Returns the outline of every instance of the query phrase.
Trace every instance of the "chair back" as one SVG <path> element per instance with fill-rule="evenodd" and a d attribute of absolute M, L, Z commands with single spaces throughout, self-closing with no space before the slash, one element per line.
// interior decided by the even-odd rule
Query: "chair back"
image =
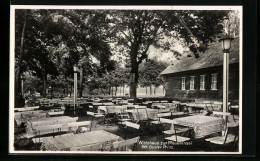
<path fill-rule="evenodd" d="M 114 111 L 115 114 L 119 114 L 123 113 L 123 110 L 118 108 L 115 108 Z"/>
<path fill-rule="evenodd" d="M 79 122 L 75 122 L 66 124 L 70 127 L 77 126 L 77 127 L 82 126 L 87 126 L 91 125 L 91 121 L 83 121 Z"/>
<path fill-rule="evenodd" d="M 63 125 L 61 124 L 56 124 L 54 125 L 50 125 L 38 126 L 34 128 L 35 132 L 34 131 L 35 136 L 39 136 L 45 134 L 53 134 L 53 133 L 61 131 L 61 129 Z"/>
<path fill-rule="evenodd" d="M 24 118 L 26 120 L 33 119 L 38 118 L 36 119 L 41 118 L 45 118 L 47 116 L 46 113 L 34 113 L 30 114 L 21 114 L 23 120 Z"/>
<path fill-rule="evenodd" d="M 227 127 L 227 130 L 225 135 L 224 144 L 227 143 L 233 142 L 233 143 L 238 140 L 239 126 L 240 125 L 238 125 L 231 127 Z M 232 128 L 232 132 L 231 134 L 231 130 Z"/>
<path fill-rule="evenodd" d="M 171 112 L 167 112 L 169 113 L 161 113 L 157 114 L 158 119 L 159 118 L 163 117 L 167 117 L 171 116 Z"/>
<path fill-rule="evenodd" d="M 37 131 L 46 130 L 53 129 L 57 129 L 62 127 L 62 124 L 53 124 L 55 125 L 51 125 L 37 126 L 33 128 Z"/>
<path fill-rule="evenodd" d="M 174 120 L 162 118 L 160 118 L 160 122 L 163 123 L 173 124 L 174 122 Z"/>
<path fill-rule="evenodd" d="M 183 112 L 172 112 L 172 114 L 171 112 L 172 116 L 177 116 L 186 114 Z"/>
<path fill-rule="evenodd" d="M 136 109 L 137 113 L 138 120 L 148 120 L 149 118 L 148 117 L 148 113 L 146 108 L 144 109 Z"/>
<path fill-rule="evenodd" d="M 126 121 L 125 124 L 127 127 L 136 128 L 134 129 L 139 129 L 140 127 L 140 125 L 138 124 Z"/>
<path fill-rule="evenodd" d="M 131 139 L 121 141 L 115 142 L 112 143 L 113 147 L 114 148 L 118 150 L 119 149 L 121 148 L 119 147 L 126 147 L 127 149 L 127 147 L 135 144 L 139 141 L 140 137 L 139 136 Z M 135 147 L 134 145 L 133 149 L 134 151 L 134 147 Z"/>
<path fill-rule="evenodd" d="M 230 115 L 230 113 L 226 113 L 222 112 L 213 111 L 213 114 L 212 112 L 213 117 L 226 117 Z"/>
<path fill-rule="evenodd" d="M 60 111 L 56 112 L 48 112 L 49 117 L 50 116 L 57 115 L 63 115 L 64 113 L 64 111 Z"/>
<path fill-rule="evenodd" d="M 95 115 L 94 112 L 87 111 L 87 115 L 95 116 L 93 115 Z"/>

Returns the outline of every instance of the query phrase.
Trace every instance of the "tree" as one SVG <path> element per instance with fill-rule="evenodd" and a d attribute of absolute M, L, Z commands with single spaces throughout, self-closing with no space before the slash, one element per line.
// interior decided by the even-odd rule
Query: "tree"
<path fill-rule="evenodd" d="M 92 74 L 95 72 L 101 75 L 107 71 L 113 69 L 113 62 L 109 60 L 112 54 L 110 51 L 110 46 L 106 43 L 103 35 L 107 26 L 104 20 L 104 16 L 102 12 L 86 10 L 65 10 L 60 13 L 55 14 L 57 24 L 61 24 L 59 26 L 61 32 L 60 34 L 63 40 L 63 44 L 67 47 L 68 51 L 62 58 L 63 63 L 61 67 L 62 71 L 66 77 L 73 77 L 72 65 L 76 64 L 80 65 L 82 70 L 80 78 L 79 93 L 79 97 L 82 97 L 82 92 L 84 84 L 83 73 L 84 73 L 86 78 L 89 76 L 86 76 Z M 97 65 L 93 62 L 93 58 L 100 62 Z M 63 26 L 67 26 L 65 30 Z"/>
<path fill-rule="evenodd" d="M 17 71 L 16 76 L 18 79 L 16 82 L 19 82 L 19 77 L 20 73 L 28 70 L 43 80 L 44 87 L 43 96 L 46 97 L 47 74 L 52 74 L 56 75 L 58 74 L 55 66 L 52 60 L 53 56 L 49 49 L 52 45 L 54 41 L 55 37 L 53 36 L 53 32 L 49 32 L 48 26 L 51 26 L 51 18 L 47 12 L 38 10 L 17 10 L 16 16 L 17 24 L 16 22 L 17 27 L 16 34 L 18 37 L 19 33 L 19 18 L 24 11 L 25 13 L 25 19 L 26 29 L 23 25 L 22 32 L 21 45 L 15 49 L 20 50 L 20 54 L 16 54 L 17 61 L 16 70 Z M 17 43 L 20 40 L 16 40 Z"/>
<path fill-rule="evenodd" d="M 178 39 L 184 43 L 191 43 L 192 41 L 190 36 L 184 28 L 180 23 L 178 18 L 175 13 L 178 12 L 179 17 L 186 20 L 187 25 L 197 38 L 199 40 L 206 44 L 214 39 L 214 36 L 218 33 L 222 31 L 222 26 L 220 23 L 223 19 L 227 12 L 228 11 L 159 11 L 137 10 L 125 10 L 121 11 L 110 11 L 107 16 L 111 29 L 111 33 L 116 38 L 117 42 L 116 46 L 122 51 L 130 58 L 131 72 L 135 77 L 135 81 L 130 83 L 130 97 L 135 99 L 136 95 L 136 88 L 138 83 L 139 75 L 138 69 L 143 60 L 145 60 L 148 56 L 149 47 L 153 45 L 154 46 L 166 50 L 170 50 L 171 42 L 162 42 L 161 40 L 169 37 L 173 37 L 176 39 Z M 197 51 L 195 50 L 192 52 L 197 53 Z M 172 52 L 175 54 L 177 52 Z"/>
<path fill-rule="evenodd" d="M 20 99 L 18 97 L 21 93 L 21 80 L 20 80 L 22 61 L 23 61 L 24 43 L 24 37 L 27 21 L 27 12 L 25 9 L 22 13 L 21 11 L 20 14 L 16 14 L 15 19 L 17 20 L 16 31 L 16 37 L 20 39 L 18 40 L 17 38 L 16 43 L 19 43 L 20 41 L 20 45 L 18 48 L 17 46 L 15 50 L 18 54 L 18 49 L 19 51 L 19 53 L 17 57 L 18 57 L 17 64 L 15 72 L 15 95 L 16 99 Z M 18 19 L 22 20 L 23 21 L 18 21 Z M 17 34 L 18 33 L 20 34 Z"/>
<path fill-rule="evenodd" d="M 156 87 L 163 85 L 163 80 L 160 76 L 160 74 L 167 66 L 167 64 L 160 62 L 156 60 L 151 59 L 147 59 L 149 60 L 141 64 L 139 69 L 140 77 L 140 85 L 145 87 L 150 86 L 150 95 L 152 95 L 151 86 L 154 85 Z"/>
<path fill-rule="evenodd" d="M 110 68 L 113 68 L 113 64 L 109 59 L 111 55 L 109 45 L 104 40 L 103 34 L 105 25 L 101 24 L 104 16 L 100 13 L 96 11 L 76 10 L 46 10 L 17 10 L 16 15 L 16 44 L 21 44 L 20 46 L 16 46 L 16 57 L 16 88 L 19 92 L 19 80 L 21 71 L 29 71 L 43 80 L 44 87 L 43 96 L 46 97 L 47 75 L 57 76 L 59 73 L 65 77 L 62 77 L 65 82 L 71 83 L 70 79 L 73 77 L 73 73 L 72 66 L 75 64 L 81 64 L 84 73 L 88 74 L 92 74 L 95 70 L 92 69 L 97 67 L 93 63 L 92 57 L 94 57 L 101 63 L 98 67 L 98 73 L 101 74 Z M 81 76 L 80 81 L 80 87 L 79 95 L 82 96 L 82 92 L 84 79 Z"/>

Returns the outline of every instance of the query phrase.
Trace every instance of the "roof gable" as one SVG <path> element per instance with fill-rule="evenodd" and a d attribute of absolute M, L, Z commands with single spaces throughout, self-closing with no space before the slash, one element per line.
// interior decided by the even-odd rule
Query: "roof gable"
<path fill-rule="evenodd" d="M 186 55 L 181 57 L 180 60 L 175 60 L 172 65 L 170 65 L 163 71 L 159 74 L 163 75 L 175 73 L 192 70 L 207 68 L 217 66 L 222 66 L 223 64 L 223 59 L 222 48 L 220 42 L 209 47 L 208 48 L 205 52 L 206 53 L 199 53 L 199 58 L 191 57 L 186 57 Z M 232 42 L 230 52 L 229 59 L 229 63 L 231 64 L 240 62 L 239 61 L 239 38 L 235 38 Z"/>

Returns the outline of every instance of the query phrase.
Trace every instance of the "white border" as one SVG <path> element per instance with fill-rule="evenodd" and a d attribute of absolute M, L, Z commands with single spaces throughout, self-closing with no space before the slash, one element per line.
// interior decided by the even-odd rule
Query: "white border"
<path fill-rule="evenodd" d="M 243 76 L 242 69 L 243 65 L 242 52 L 242 46 L 243 38 L 242 40 L 243 31 L 242 24 L 243 20 L 242 17 L 243 13 L 242 6 L 146 6 L 87 6 L 61 6 L 41 5 L 37 6 L 29 5 L 11 5 L 10 8 L 10 78 L 9 83 L 10 81 L 9 96 L 9 153 L 12 154 L 62 154 L 70 155 L 77 154 L 102 154 L 100 155 L 107 154 L 150 154 L 154 155 L 159 154 L 190 154 L 198 155 L 205 154 L 242 154 L 242 85 L 243 79 L 242 81 Z M 15 55 L 14 51 L 15 47 L 15 9 L 103 9 L 126 10 L 130 9 L 141 10 L 199 10 L 240 10 L 240 33 L 239 66 L 240 74 L 239 83 L 239 117 L 239 152 L 191 152 L 187 151 L 183 152 L 166 152 L 150 151 L 130 152 L 132 153 L 126 152 L 76 152 L 58 151 L 54 152 L 46 151 L 15 151 L 13 146 L 14 142 L 14 99 L 14 92 L 15 68 L 14 70 L 15 64 Z"/>

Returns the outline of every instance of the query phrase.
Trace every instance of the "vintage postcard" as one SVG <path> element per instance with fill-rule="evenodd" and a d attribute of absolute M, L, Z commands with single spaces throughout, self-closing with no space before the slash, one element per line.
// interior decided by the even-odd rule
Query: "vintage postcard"
<path fill-rule="evenodd" d="M 55 6 L 11 5 L 10 16 L 10 91 L 9 124 L 9 154 L 152 154 L 242 154 L 242 54 L 242 31 L 242 6 Z"/>

